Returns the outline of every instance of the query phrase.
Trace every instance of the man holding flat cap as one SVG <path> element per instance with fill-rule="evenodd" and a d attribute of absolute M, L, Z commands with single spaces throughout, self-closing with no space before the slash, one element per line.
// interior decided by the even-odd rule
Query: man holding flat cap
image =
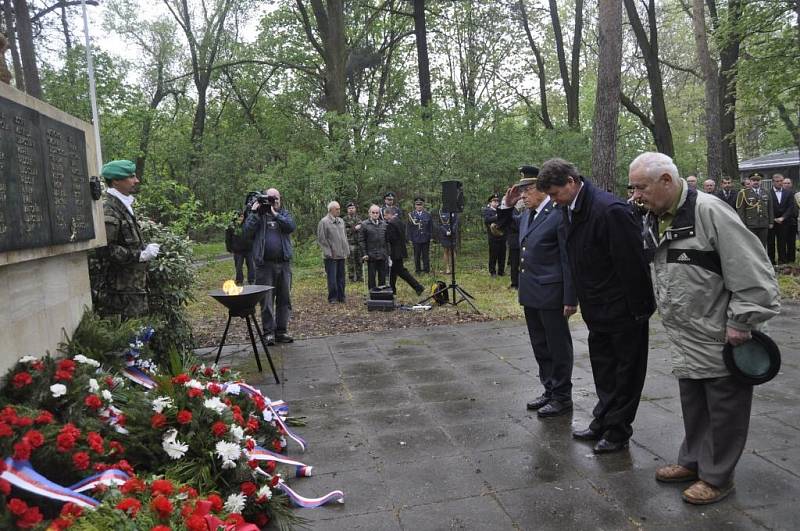
<path fill-rule="evenodd" d="M 778 289 L 774 272 L 764 249 L 757 238 L 728 206 L 707 194 L 697 193 L 680 177 L 672 158 L 660 153 L 648 152 L 638 156 L 630 165 L 629 178 L 635 195 L 650 212 L 646 215 L 644 244 L 652 253 L 651 273 L 657 304 L 665 330 L 673 344 L 672 357 L 673 372 L 678 379 L 685 432 L 676 463 L 659 468 L 655 478 L 662 482 L 693 482 L 682 494 L 686 502 L 699 505 L 714 503 L 723 499 L 733 490 L 734 470 L 746 443 L 753 392 L 752 387 L 735 379 L 724 364 L 723 354 L 724 344 L 739 345 L 751 339 L 751 332 L 779 312 Z"/>
<path fill-rule="evenodd" d="M 123 320 L 148 314 L 147 278 L 147 262 L 159 255 L 159 244 L 154 243 L 144 244 L 139 223 L 133 211 L 134 196 L 139 183 L 134 162 L 126 160 L 115 160 L 104 165 L 100 172 L 107 186 L 104 204 L 104 213 L 107 245 L 96 252 L 100 263 L 100 273 L 94 281 L 95 303 L 96 310 L 103 316 L 119 315 Z"/>

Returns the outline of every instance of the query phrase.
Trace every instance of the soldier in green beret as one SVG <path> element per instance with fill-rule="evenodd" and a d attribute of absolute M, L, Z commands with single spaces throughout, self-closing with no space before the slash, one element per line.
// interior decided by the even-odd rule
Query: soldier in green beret
<path fill-rule="evenodd" d="M 103 165 L 101 172 L 107 186 L 104 207 L 107 246 L 98 249 L 97 256 L 100 262 L 99 277 L 96 281 L 95 306 L 100 315 L 107 316 L 117 315 L 124 319 L 139 317 L 148 313 L 147 285 L 147 262 L 155 258 L 159 253 L 159 244 L 153 243 L 145 244 L 142 238 L 141 229 L 132 207 L 134 200 L 133 196 L 140 181 L 135 174 L 135 164 L 127 160 L 116 160 Z"/>
<path fill-rule="evenodd" d="M 750 188 L 746 187 L 739 191 L 736 201 L 736 208 L 739 215 L 746 227 L 758 237 L 766 250 L 767 247 L 767 238 L 769 229 L 772 229 L 773 223 L 773 207 L 769 192 L 762 189 L 761 185 L 762 175 L 759 173 L 754 173 L 749 178 L 752 184 Z"/>

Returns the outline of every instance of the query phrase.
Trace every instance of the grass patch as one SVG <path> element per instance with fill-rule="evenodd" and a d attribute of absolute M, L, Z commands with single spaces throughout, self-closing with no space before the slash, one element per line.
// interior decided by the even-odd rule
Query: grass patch
<path fill-rule="evenodd" d="M 778 275 L 778 283 L 782 299 L 786 300 L 787 299 L 800 300 L 800 278 L 792 275 Z"/>
<path fill-rule="evenodd" d="M 202 243 L 192 242 L 193 256 L 194 261 L 208 261 L 226 253 L 225 245 L 224 241 L 215 241 Z"/>

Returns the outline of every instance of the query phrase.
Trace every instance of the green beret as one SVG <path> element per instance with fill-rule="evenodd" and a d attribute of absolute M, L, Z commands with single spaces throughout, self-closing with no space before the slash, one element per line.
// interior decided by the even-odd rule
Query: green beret
<path fill-rule="evenodd" d="M 127 160 L 117 160 L 106 163 L 102 168 L 101 171 L 102 178 L 110 180 L 121 179 L 125 179 L 135 174 L 136 170 L 136 166 L 134 162 Z"/>

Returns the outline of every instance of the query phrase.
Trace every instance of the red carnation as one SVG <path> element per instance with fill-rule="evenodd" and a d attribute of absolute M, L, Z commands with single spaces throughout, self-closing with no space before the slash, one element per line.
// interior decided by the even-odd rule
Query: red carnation
<path fill-rule="evenodd" d="M 16 524 L 19 528 L 26 529 L 34 527 L 42 521 L 43 517 L 38 507 L 34 506 L 28 508 L 19 520 L 17 520 Z"/>
<path fill-rule="evenodd" d="M 67 518 L 77 518 L 83 515 L 83 509 L 79 506 L 71 502 L 67 502 L 62 508 L 60 512 L 60 516 Z"/>
<path fill-rule="evenodd" d="M 7 406 L 0 411 L 0 420 L 1 420 L 10 424 L 14 424 L 15 420 L 17 417 L 16 411 L 12 406 Z"/>
<path fill-rule="evenodd" d="M 208 377 L 214 376 L 213 375 L 214 371 L 212 367 L 206 367 L 204 370 L 204 375 Z"/>
<path fill-rule="evenodd" d="M 187 518 L 185 522 L 187 527 L 188 531 L 208 531 L 208 525 L 205 518 L 199 515 L 192 515 Z"/>
<path fill-rule="evenodd" d="M 66 371 L 71 372 L 75 371 L 76 363 L 71 359 L 62 359 L 57 365 L 57 369 Z"/>
<path fill-rule="evenodd" d="M 39 414 L 34 420 L 34 423 L 39 424 L 51 424 L 54 420 L 54 416 L 48 411 L 42 410 Z"/>
<path fill-rule="evenodd" d="M 218 512 L 222 510 L 224 503 L 222 499 L 219 495 L 215 494 L 211 494 L 207 496 L 207 501 L 211 503 L 211 507 L 213 512 Z"/>
<path fill-rule="evenodd" d="M 7 468 L 7 466 L 4 460 L 0 460 L 0 476 Z"/>
<path fill-rule="evenodd" d="M 0 437 L 10 437 L 14 435 L 13 429 L 6 422 L 0 421 Z"/>
<path fill-rule="evenodd" d="M 40 431 L 36 430 L 30 430 L 23 436 L 23 440 L 27 441 L 34 450 L 44 444 L 44 437 Z"/>
<path fill-rule="evenodd" d="M 60 370 L 55 371 L 55 379 L 58 381 L 68 381 L 72 380 L 72 372 Z"/>
<path fill-rule="evenodd" d="M 127 460 L 122 459 L 116 462 L 113 466 L 113 468 L 116 468 L 124 472 L 130 476 L 134 476 L 135 472 L 132 467 Z"/>
<path fill-rule="evenodd" d="M 186 410 L 182 410 L 178 413 L 177 418 L 177 422 L 180 424 L 184 425 L 190 423 L 192 419 L 192 414 L 190 411 Z"/>
<path fill-rule="evenodd" d="M 103 379 L 106 385 L 109 389 L 112 389 L 117 386 L 114 380 L 111 376 L 107 376 Z"/>
<path fill-rule="evenodd" d="M 116 441 L 110 441 L 109 444 L 110 450 L 111 448 L 111 453 L 114 453 L 123 454 L 125 450 L 123 446 L 120 442 Z"/>
<path fill-rule="evenodd" d="M 16 418 L 14 424 L 19 427 L 25 427 L 29 426 L 33 424 L 33 419 L 29 417 L 23 416 L 21 416 Z"/>
<path fill-rule="evenodd" d="M 157 495 L 151 502 L 151 507 L 154 511 L 158 513 L 160 517 L 164 518 L 168 518 L 171 514 L 173 510 L 173 507 L 171 503 L 166 497 L 162 495 Z"/>
<path fill-rule="evenodd" d="M 95 432 L 89 432 L 87 435 L 87 441 L 89 446 L 95 453 L 100 454 L 104 454 L 104 441 L 102 437 L 99 433 Z"/>
<path fill-rule="evenodd" d="M 84 404 L 91 409 L 95 410 L 101 408 L 102 404 L 100 397 L 94 394 L 89 394 L 84 400 Z"/>
<path fill-rule="evenodd" d="M 180 487 L 179 492 L 182 493 L 187 494 L 187 496 L 191 499 L 195 499 L 198 495 L 198 494 L 197 490 L 190 486 L 186 485 Z"/>
<path fill-rule="evenodd" d="M 90 462 L 90 455 L 86 452 L 76 452 L 72 457 L 73 462 L 74 466 L 77 470 L 85 470 L 89 468 Z"/>
<path fill-rule="evenodd" d="M 237 513 L 232 513 L 226 518 L 225 523 L 231 526 L 238 526 L 246 523 L 245 519 L 241 515 Z"/>
<path fill-rule="evenodd" d="M 221 368 L 220 369 L 220 374 L 223 375 L 229 373 L 231 369 L 228 367 L 223 367 Z"/>
<path fill-rule="evenodd" d="M 188 382 L 190 379 L 188 375 L 184 373 L 182 373 L 172 378 L 172 383 L 173 383 L 177 385 L 182 385 Z"/>
<path fill-rule="evenodd" d="M 272 441 L 272 445 L 275 451 L 280 452 L 282 448 L 281 441 L 278 439 L 276 439 Z"/>
<path fill-rule="evenodd" d="M 10 512 L 16 516 L 22 516 L 28 508 L 27 504 L 23 501 L 17 498 L 13 498 L 7 501 L 7 507 Z"/>
<path fill-rule="evenodd" d="M 247 430 L 252 433 L 256 432 L 259 429 L 260 425 L 259 420 L 253 417 L 250 417 L 247 421 Z"/>
<path fill-rule="evenodd" d="M 124 498 L 114 507 L 126 513 L 131 517 L 135 517 L 141 508 L 141 502 L 134 498 Z"/>
<path fill-rule="evenodd" d="M 222 388 L 219 384 L 215 383 L 210 383 L 207 388 L 211 394 L 216 395 L 220 394 L 222 392 Z"/>
<path fill-rule="evenodd" d="M 266 402 L 264 398 L 260 395 L 252 395 L 252 400 L 254 403 L 258 411 L 262 411 L 267 408 L 266 407 Z"/>
<path fill-rule="evenodd" d="M 189 388 L 187 391 L 187 396 L 190 398 L 195 398 L 199 397 L 203 395 L 203 391 L 202 389 L 194 388 Z"/>
<path fill-rule="evenodd" d="M 151 491 L 154 495 L 159 494 L 166 496 L 168 496 L 172 494 L 174 490 L 173 484 L 168 480 L 163 479 L 159 479 L 152 482 L 151 487 Z"/>
<path fill-rule="evenodd" d="M 270 487 L 274 487 L 273 488 L 277 486 L 280 480 L 280 476 L 276 475 L 272 477 L 269 483 Z"/>
<path fill-rule="evenodd" d="M 145 488 L 145 485 L 143 481 L 135 477 L 132 477 L 120 486 L 120 492 L 124 494 L 129 494 L 133 493 L 144 492 Z"/>
<path fill-rule="evenodd" d="M 27 441 L 23 439 L 13 445 L 14 452 L 12 457 L 16 460 L 20 460 L 24 461 L 29 460 L 32 449 L 31 445 Z"/>
<path fill-rule="evenodd" d="M 248 451 L 252 451 L 255 449 L 256 443 L 255 445 L 255 440 L 251 438 L 248 438 L 245 442 L 245 447 L 246 447 Z"/>
<path fill-rule="evenodd" d="M 31 362 L 30 367 L 35 370 L 40 372 L 45 368 L 44 364 L 41 360 L 37 360 L 33 362 Z"/>
<path fill-rule="evenodd" d="M 263 513 L 257 513 L 255 516 L 255 522 L 254 522 L 260 529 L 266 527 L 270 520 L 269 516 Z"/>
<path fill-rule="evenodd" d="M 124 427 L 127 421 L 127 419 L 126 415 L 122 414 L 118 414 L 116 418 L 116 422 L 117 426 L 122 427 Z"/>
<path fill-rule="evenodd" d="M 154 429 L 160 429 L 167 425 L 167 418 L 164 414 L 156 413 L 151 416 L 151 427 Z"/>
<path fill-rule="evenodd" d="M 259 461 L 255 460 L 249 460 L 247 463 L 250 468 L 254 470 L 258 468 L 259 466 Z"/>
<path fill-rule="evenodd" d="M 266 471 L 267 472 L 271 474 L 276 470 L 277 465 L 276 461 L 267 461 L 267 463 L 265 467 Z"/>
<path fill-rule="evenodd" d="M 158 525 L 153 527 L 152 527 L 150 531 L 171 531 L 171 529 L 169 526 L 163 525 Z"/>
<path fill-rule="evenodd" d="M 33 380 L 31 376 L 28 372 L 23 371 L 14 375 L 12 381 L 14 388 L 19 389 L 31 384 Z"/>
<path fill-rule="evenodd" d="M 7 496 L 9 495 L 11 491 L 11 487 L 10 483 L 6 480 L 4 479 L 0 479 L 0 491 L 3 495 Z"/>
<path fill-rule="evenodd" d="M 212 425 L 211 430 L 213 435 L 217 437 L 221 437 L 228 431 L 228 427 L 225 423 L 221 421 L 217 421 Z"/>
<path fill-rule="evenodd" d="M 248 481 L 241 483 L 240 487 L 240 491 L 246 496 L 251 496 L 256 492 L 257 486 L 253 483 Z"/>
<path fill-rule="evenodd" d="M 69 433 L 59 433 L 56 438 L 57 448 L 58 452 L 66 452 L 72 449 L 76 442 L 76 437 Z"/>

